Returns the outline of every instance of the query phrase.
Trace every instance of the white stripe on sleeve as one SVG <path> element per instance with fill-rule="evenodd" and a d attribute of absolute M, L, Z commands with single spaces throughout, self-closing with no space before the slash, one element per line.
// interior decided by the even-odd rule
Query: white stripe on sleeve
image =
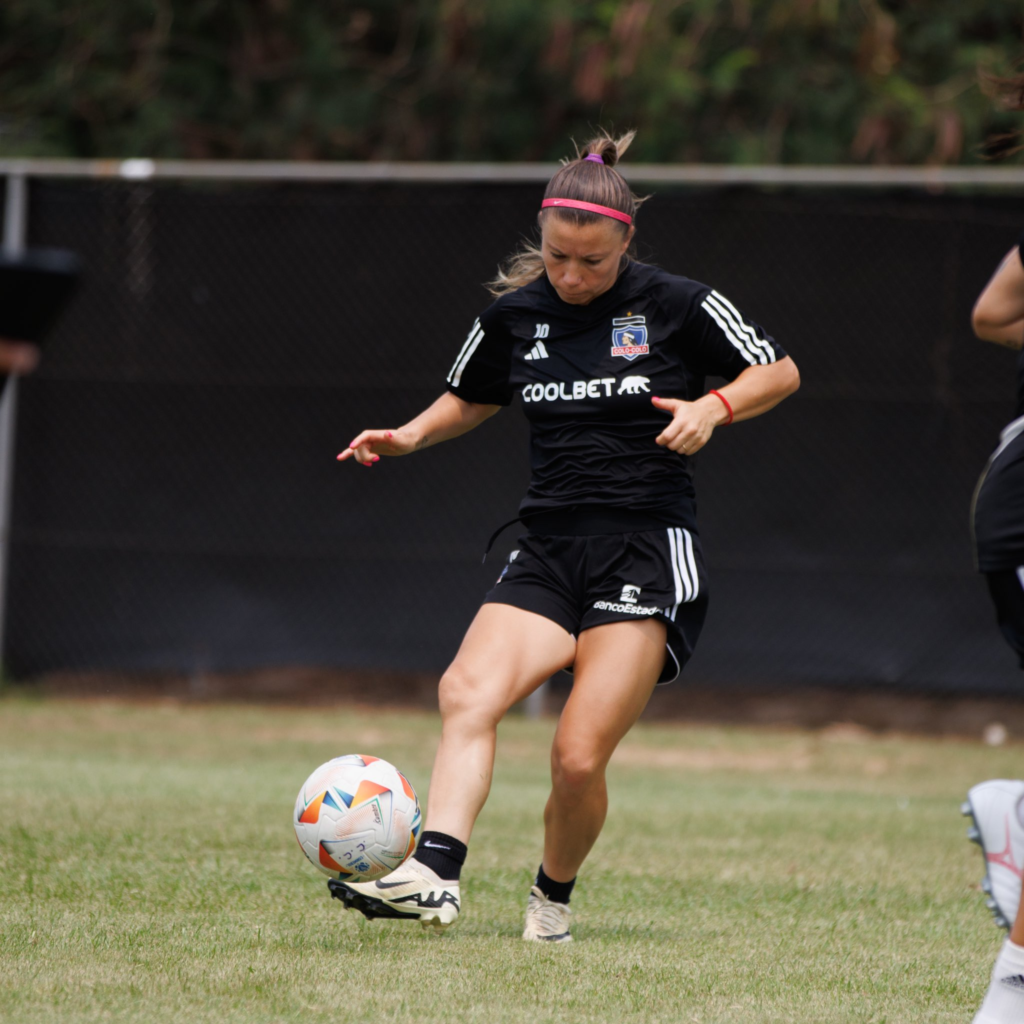
<path fill-rule="evenodd" d="M 450 382 L 460 361 L 471 343 L 479 327 L 479 317 L 474 322 L 466 340 L 457 357 L 448 376 L 447 380 Z"/>
<path fill-rule="evenodd" d="M 732 313 L 739 328 L 748 338 L 751 345 L 759 352 L 763 352 L 767 358 L 767 362 L 771 363 L 776 361 L 774 349 L 766 340 L 759 337 L 754 329 L 748 324 L 739 311 L 725 296 L 713 290 L 711 295 L 726 309 Z"/>
<path fill-rule="evenodd" d="M 702 308 L 714 319 L 729 341 L 740 353 L 747 362 L 752 365 L 758 361 L 755 356 L 751 354 L 746 345 L 735 334 L 728 323 L 723 317 L 715 306 L 711 304 L 709 295 L 702 304 Z"/>
<path fill-rule="evenodd" d="M 476 350 L 484 336 L 483 328 L 479 324 L 470 336 L 449 376 L 449 383 L 454 387 L 458 387 L 463 373 L 470 359 Z"/>
<path fill-rule="evenodd" d="M 705 301 L 710 305 L 714 307 L 729 325 L 733 338 L 741 342 L 753 358 L 754 362 L 763 364 L 767 361 L 764 352 L 751 341 L 750 332 L 744 330 L 741 319 L 738 323 L 722 302 L 720 302 L 716 293 L 712 292 L 707 297 Z"/>

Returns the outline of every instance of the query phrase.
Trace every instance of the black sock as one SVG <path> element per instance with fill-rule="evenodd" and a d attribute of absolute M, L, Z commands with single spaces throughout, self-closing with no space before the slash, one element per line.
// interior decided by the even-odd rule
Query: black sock
<path fill-rule="evenodd" d="M 576 881 L 575 877 L 567 882 L 560 882 L 553 880 L 546 875 L 541 864 L 536 879 L 535 884 L 549 900 L 562 904 L 568 904 Z"/>
<path fill-rule="evenodd" d="M 458 881 L 467 855 L 467 846 L 458 839 L 441 832 L 425 831 L 421 835 L 414 859 L 433 870 L 443 881 Z"/>

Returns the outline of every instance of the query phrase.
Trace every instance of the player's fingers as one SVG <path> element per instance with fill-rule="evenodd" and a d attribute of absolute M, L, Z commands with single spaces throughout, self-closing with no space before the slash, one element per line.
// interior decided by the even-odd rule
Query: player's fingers
<path fill-rule="evenodd" d="M 656 396 L 652 396 L 651 401 L 653 405 L 664 412 L 673 413 L 684 404 L 683 400 L 668 398 L 663 398 Z"/>
<path fill-rule="evenodd" d="M 350 449 L 357 450 L 365 447 L 376 448 L 388 445 L 389 440 L 392 436 L 391 432 L 386 430 L 364 430 L 353 439 L 349 445 Z"/>
<path fill-rule="evenodd" d="M 710 433 L 695 429 L 687 432 L 681 432 L 674 442 L 669 445 L 670 449 L 679 453 L 689 455 L 695 454 L 705 446 L 710 438 Z"/>
<path fill-rule="evenodd" d="M 693 431 L 685 416 L 675 415 L 673 419 L 667 424 L 656 440 L 660 444 L 672 447 L 672 445 L 679 437 Z"/>
<path fill-rule="evenodd" d="M 379 431 L 364 431 L 351 442 L 347 449 L 343 450 L 337 457 L 337 461 L 345 461 L 351 458 L 364 465 L 371 465 L 379 460 L 379 456 L 373 450 L 375 444 L 382 440 L 387 432 Z"/>
<path fill-rule="evenodd" d="M 354 457 L 359 464 L 367 466 L 371 466 L 380 461 L 380 456 L 374 453 L 371 448 L 364 445 L 354 451 Z"/>
<path fill-rule="evenodd" d="M 667 446 L 671 448 L 677 443 L 683 429 L 673 420 L 656 438 L 656 443 L 663 446 Z"/>
<path fill-rule="evenodd" d="M 363 465 L 371 465 L 380 460 L 380 456 L 376 455 L 364 448 L 365 449 L 347 449 L 337 455 L 337 461 L 343 462 L 352 459 Z"/>

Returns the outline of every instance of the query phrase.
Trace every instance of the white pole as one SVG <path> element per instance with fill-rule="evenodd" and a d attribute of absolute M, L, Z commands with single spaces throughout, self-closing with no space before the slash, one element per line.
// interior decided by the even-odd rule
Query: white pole
<path fill-rule="evenodd" d="M 9 553 L 15 447 L 17 397 L 17 377 L 11 377 L 7 382 L 0 404 L 0 670 L 2 668 L 5 651 Z M 3 237 L 2 242 L 5 255 L 19 255 L 24 251 L 27 234 L 27 180 L 24 174 L 11 173 L 6 179 Z"/>

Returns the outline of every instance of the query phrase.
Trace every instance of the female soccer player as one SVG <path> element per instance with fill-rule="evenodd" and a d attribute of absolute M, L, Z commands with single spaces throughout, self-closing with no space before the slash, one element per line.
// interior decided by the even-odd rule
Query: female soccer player
<path fill-rule="evenodd" d="M 1024 781 L 997 779 L 972 787 L 962 811 L 975 821 L 968 835 L 981 845 L 987 866 L 983 887 L 998 924 L 1011 930 L 993 969 L 989 989 L 974 1024 L 1020 1024 L 1024 1019 L 1024 912 L 1020 911 L 1024 846 Z M 999 444 L 987 463 L 975 493 L 972 516 L 978 569 L 985 574 L 1000 629 L 1024 666 L 1024 352 L 1017 358 L 1017 402 L 1014 420 L 1002 431 Z M 1024 257 L 1019 244 L 1009 251 L 974 306 L 972 324 L 977 337 L 1020 351 L 1024 345 Z"/>
<path fill-rule="evenodd" d="M 498 723 L 509 709 L 559 669 L 572 669 L 575 682 L 557 726 L 551 754 L 552 790 L 546 806 L 543 860 L 528 899 L 524 940 L 569 942 L 569 900 L 578 871 L 601 831 L 607 810 L 605 769 L 616 746 L 638 718 L 657 683 L 673 680 L 693 652 L 706 612 L 707 581 L 696 529 L 691 458 L 708 443 L 717 427 L 763 414 L 799 387 L 796 365 L 775 342 L 716 291 L 631 258 L 638 200 L 614 166 L 633 138 L 632 133 L 616 140 L 605 134 L 559 170 L 548 184 L 539 215 L 540 243 L 516 254 L 491 286 L 496 299 L 474 323 L 448 377 L 447 393 L 408 424 L 389 430 L 364 430 L 339 457 L 372 466 L 384 455 L 402 455 L 459 436 L 518 399 L 530 423 L 532 477 L 519 517 L 527 528 L 473 622 L 452 665 L 439 682 L 442 734 L 430 785 L 428 821 L 414 858 L 378 883 L 329 883 L 333 895 L 370 917 L 411 918 L 443 929 L 459 915 L 459 878 L 473 826 L 490 788 Z M 705 395 L 706 375 L 724 376 L 730 384 Z"/>

